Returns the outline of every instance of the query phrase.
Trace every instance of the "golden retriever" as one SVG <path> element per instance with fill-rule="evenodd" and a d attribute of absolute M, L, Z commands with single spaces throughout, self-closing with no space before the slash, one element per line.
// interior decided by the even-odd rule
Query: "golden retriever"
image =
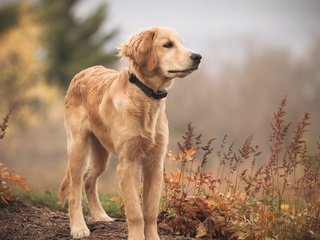
<path fill-rule="evenodd" d="M 65 125 L 68 142 L 68 164 L 67 171 L 60 188 L 60 201 L 64 202 L 65 197 L 69 194 L 69 213 L 71 233 L 73 238 L 81 238 L 91 234 L 84 221 L 81 202 L 81 191 L 84 184 L 92 217 L 97 221 L 112 221 L 102 207 L 98 197 L 97 188 L 97 182 L 100 175 L 107 169 L 111 153 L 116 155 L 120 161 L 117 167 L 118 180 L 123 199 L 128 226 L 128 240 L 159 240 L 157 229 L 157 217 L 162 185 L 164 160 L 167 149 L 168 139 L 168 126 L 165 110 L 167 90 L 172 84 L 175 77 L 185 77 L 197 69 L 201 61 L 201 56 L 184 47 L 179 36 L 174 30 L 163 27 L 152 27 L 143 30 L 132 36 L 130 40 L 119 48 L 119 56 L 129 58 L 129 68 L 119 71 L 107 69 L 102 66 L 94 66 L 79 72 L 71 82 L 65 98 Z M 139 187 L 141 179 L 143 179 L 143 205 L 140 204 Z"/>

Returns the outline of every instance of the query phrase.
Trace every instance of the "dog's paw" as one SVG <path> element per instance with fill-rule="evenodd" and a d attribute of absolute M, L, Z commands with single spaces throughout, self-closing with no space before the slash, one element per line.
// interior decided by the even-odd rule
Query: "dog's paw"
<path fill-rule="evenodd" d="M 150 236 L 146 235 L 146 239 L 149 240 L 149 239 L 152 240 L 160 240 L 160 238 L 158 234 L 155 234 Z"/>
<path fill-rule="evenodd" d="M 139 231 L 137 231 L 133 232 L 129 230 L 128 235 L 128 240 L 150 240 L 147 238 L 145 238 L 145 236 L 143 232 Z"/>
<path fill-rule="evenodd" d="M 105 213 L 101 213 L 103 214 L 97 214 L 94 216 L 93 217 L 94 220 L 97 221 L 101 221 L 108 222 L 115 221 Z"/>
<path fill-rule="evenodd" d="M 150 240 L 160 240 L 160 238 L 157 232 L 157 230 L 154 229 L 150 230 L 148 232 L 148 229 L 145 233 L 145 239 Z"/>
<path fill-rule="evenodd" d="M 75 228 L 71 230 L 71 234 L 74 239 L 78 239 L 89 236 L 90 234 L 90 230 L 85 226 L 86 227 L 79 228 Z"/>

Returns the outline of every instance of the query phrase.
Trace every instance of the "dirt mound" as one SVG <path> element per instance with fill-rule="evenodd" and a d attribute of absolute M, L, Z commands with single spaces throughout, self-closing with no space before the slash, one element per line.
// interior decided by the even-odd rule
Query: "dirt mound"
<path fill-rule="evenodd" d="M 7 205 L 0 205 L 0 239 L 3 240 L 46 240 L 71 239 L 68 218 L 67 214 L 60 212 L 54 212 L 44 208 L 38 208 L 30 205 L 30 204 L 20 201 L 16 201 Z M 125 220 L 118 219 L 111 223 L 99 222 L 93 222 L 90 217 L 86 217 L 86 222 L 91 232 L 90 236 L 84 239 L 93 240 L 104 239 L 127 239 L 127 226 Z M 173 237 L 162 231 L 160 231 L 161 238 L 164 240 L 174 239 L 175 240 L 186 240 L 192 238 Z"/>

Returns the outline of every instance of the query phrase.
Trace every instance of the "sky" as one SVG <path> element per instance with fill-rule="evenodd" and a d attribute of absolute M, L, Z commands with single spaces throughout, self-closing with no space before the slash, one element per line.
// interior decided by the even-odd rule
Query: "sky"
<path fill-rule="evenodd" d="M 244 40 L 249 40 L 268 45 L 277 45 L 291 48 L 295 53 L 300 54 L 304 52 L 312 43 L 316 37 L 320 37 L 320 1 L 302 0 L 267 0 L 244 0 L 240 1 L 218 0 L 205 0 L 193 1 L 171 0 L 152 1 L 144 0 L 127 1 L 121 0 L 83 0 L 76 8 L 76 13 L 80 16 L 84 16 L 102 3 L 107 1 L 109 8 L 109 17 L 102 29 L 106 31 L 114 27 L 120 28 L 120 32 L 114 43 L 115 46 L 126 40 L 131 35 L 138 30 L 150 26 L 165 26 L 175 28 L 181 36 L 185 45 L 193 49 L 199 49 L 199 51 L 204 51 L 214 44 L 218 45 L 227 49 L 237 48 L 235 47 Z"/>
<path fill-rule="evenodd" d="M 171 27 L 177 30 L 182 37 L 186 46 L 192 49 L 197 49 L 201 52 L 211 48 L 213 45 L 223 49 L 227 53 L 233 54 L 243 47 L 243 42 L 254 42 L 255 44 L 272 45 L 289 48 L 299 55 L 307 51 L 316 38 L 320 39 L 320 0 L 240 0 L 236 1 L 226 0 L 201 0 L 197 1 L 185 0 L 163 0 L 159 1 L 149 0 L 82 0 L 75 8 L 75 12 L 78 17 L 85 17 L 92 11 L 103 3 L 107 3 L 109 16 L 102 28 L 103 32 L 117 27 L 120 31 L 116 39 L 107 46 L 107 48 L 114 48 L 121 43 L 125 41 L 135 32 L 140 29 L 150 26 L 164 26 Z M 19 0 L 0 0 L 0 5 L 3 4 Z"/>

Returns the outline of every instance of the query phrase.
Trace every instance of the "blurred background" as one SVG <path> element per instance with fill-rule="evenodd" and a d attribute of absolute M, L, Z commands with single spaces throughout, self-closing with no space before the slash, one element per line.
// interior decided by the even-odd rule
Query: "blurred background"
<path fill-rule="evenodd" d="M 249 135 L 254 134 L 254 140 L 263 149 L 267 149 L 272 116 L 280 101 L 287 96 L 288 122 L 295 122 L 302 118 L 304 112 L 310 112 L 312 124 L 306 137 L 315 143 L 320 133 L 320 2 L 304 0 L 261 1 L 257 0 L 231 1 L 208 0 L 196 1 L 176 1 L 164 0 L 155 2 L 144 0 L 129 1 L 109 0 L 36 0 L 30 1 L 0 0 L 0 117 L 5 116 L 11 108 L 9 126 L 4 140 L 0 140 L 0 161 L 26 179 L 33 189 L 58 189 L 66 168 L 66 137 L 63 124 L 63 103 L 65 92 L 72 77 L 79 71 L 92 65 L 101 64 L 107 67 L 119 69 L 126 66 L 126 61 L 120 61 L 116 56 L 116 47 L 139 29 L 150 26 L 167 26 L 176 29 L 181 36 L 186 46 L 202 54 L 203 61 L 199 70 L 185 79 L 177 79 L 168 96 L 167 105 L 170 133 L 170 149 L 175 150 L 177 141 L 184 132 L 188 123 L 192 122 L 198 133 L 202 133 L 206 139 L 214 137 L 221 140 L 226 133 L 229 139 L 240 145 Z M 100 182 L 102 192 L 117 191 L 114 168 L 117 162 L 114 158 L 110 170 Z"/>

